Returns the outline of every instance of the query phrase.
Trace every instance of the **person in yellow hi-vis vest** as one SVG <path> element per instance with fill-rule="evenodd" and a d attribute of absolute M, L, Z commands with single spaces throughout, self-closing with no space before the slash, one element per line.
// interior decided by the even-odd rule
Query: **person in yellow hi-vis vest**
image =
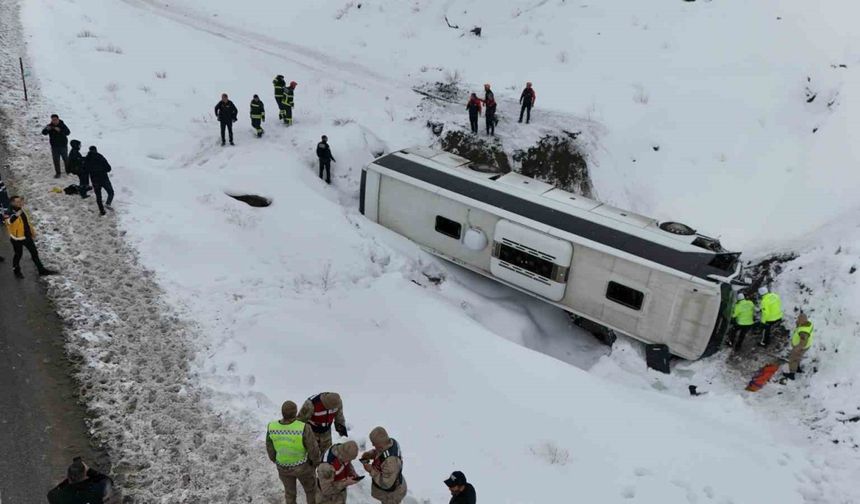
<path fill-rule="evenodd" d="M 282 418 L 269 423 L 267 428 L 266 443 L 267 452 L 271 461 L 276 464 L 279 476 L 284 486 L 286 504 L 296 504 L 297 491 L 296 480 L 301 484 L 305 492 L 307 503 L 316 503 L 316 492 L 315 469 L 320 461 L 320 453 L 311 429 L 310 425 L 296 419 L 299 408 L 293 401 L 285 401 L 282 406 Z"/>
<path fill-rule="evenodd" d="M 745 298 L 744 294 L 739 293 L 737 297 L 737 301 L 733 309 L 732 318 L 734 322 L 734 327 L 732 335 L 729 340 L 729 345 L 733 347 L 735 352 L 739 352 L 742 348 L 745 337 L 754 324 L 755 318 L 755 306 L 753 302 Z"/>
<path fill-rule="evenodd" d="M 771 292 L 765 287 L 761 287 L 758 291 L 760 298 L 759 304 L 760 314 L 760 320 L 764 327 L 761 340 L 758 346 L 767 347 L 770 343 L 774 329 L 781 326 L 783 315 L 783 310 L 780 297 L 775 293 Z"/>
<path fill-rule="evenodd" d="M 791 350 L 789 358 L 789 372 L 783 374 L 787 378 L 794 381 L 796 372 L 802 372 L 801 361 L 805 354 L 813 344 L 814 338 L 814 329 L 812 323 L 804 313 L 800 313 L 797 318 L 796 323 L 796 327 L 791 336 L 790 340 Z"/>

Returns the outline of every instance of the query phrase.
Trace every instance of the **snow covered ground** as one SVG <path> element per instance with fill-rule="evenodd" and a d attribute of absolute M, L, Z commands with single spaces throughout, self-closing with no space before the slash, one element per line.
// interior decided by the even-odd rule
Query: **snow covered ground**
<path fill-rule="evenodd" d="M 845 0 L 818 5 L 792 0 L 758 3 L 605 1 L 594 5 L 559 0 L 337 1 L 171 1 L 27 0 L 21 12 L 36 103 L 22 106 L 19 92 L 3 92 L 2 106 L 15 120 L 16 175 L 30 197 L 49 246 L 45 257 L 65 273 L 49 285 L 69 328 L 69 350 L 83 359 L 80 373 L 96 439 L 112 454 L 116 472 L 136 502 L 232 502 L 247 494 L 256 502 L 278 502 L 281 487 L 262 450 L 262 431 L 286 398 L 299 401 L 320 390 L 340 391 L 353 437 L 361 442 L 371 427 L 382 423 L 403 445 L 411 498 L 419 502 L 446 502 L 442 478 L 460 468 L 476 483 L 482 502 L 541 503 L 575 499 L 592 502 L 847 503 L 860 500 L 852 478 L 859 470 L 857 424 L 844 420 L 860 413 L 856 383 L 860 383 L 856 275 L 848 272 L 859 261 L 857 142 L 858 39 L 851 26 L 858 8 Z M 647 372 L 638 345 L 622 340 L 610 355 L 553 308 L 429 257 L 405 240 L 364 220 L 357 212 L 358 173 L 376 153 L 434 141 L 412 87 L 448 79 L 475 91 L 490 81 L 502 103 L 500 132 L 507 147 L 551 128 L 581 129 L 598 198 L 660 218 L 680 219 L 755 257 L 776 250 L 800 253 L 775 285 L 787 304 L 811 311 L 820 338 L 810 357 L 819 371 L 788 387 L 770 386 L 754 396 L 741 392 L 746 379 L 721 359 L 678 364 L 670 377 Z M 92 202 L 46 192 L 54 184 L 39 127 L 56 110 L 84 145 L 96 144 L 113 165 L 117 213 L 100 220 Z M 240 110 L 235 147 L 220 148 L 212 109 L 221 92 L 228 92 Z M 279 72 L 298 83 L 294 128 L 278 126 L 270 79 Z M 331 187 L 317 179 L 313 147 L 321 134 L 328 134 L 336 160 Z M 538 96 L 534 125 L 515 125 L 515 101 L 525 80 L 534 81 Z M 264 139 L 252 137 L 246 104 L 256 92 L 269 109 Z M 250 208 L 225 194 L 255 193 L 274 199 L 270 208 Z M 8 48 L 23 47 L 12 16 L 0 16 Z M 0 77 L 8 90 L 17 82 L 12 59 L 4 58 Z M 370 502 L 367 484 L 351 492 L 351 502 Z M 693 399 L 685 390 L 694 383 L 710 393 Z M 0 0 L 4 12 L 15 12 L 16 0 Z M 484 28 L 481 39 L 467 33 L 475 24 Z"/>

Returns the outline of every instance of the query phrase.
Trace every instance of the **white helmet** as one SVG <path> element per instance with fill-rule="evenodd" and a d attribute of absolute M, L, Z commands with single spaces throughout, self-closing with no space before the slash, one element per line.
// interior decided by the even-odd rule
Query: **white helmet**
<path fill-rule="evenodd" d="M 744 300 L 745 298 L 744 294 L 742 293 L 738 293 L 737 296 L 737 300 Z"/>
<path fill-rule="evenodd" d="M 758 289 L 758 294 L 762 296 L 768 293 L 768 288 L 764 286 L 763 286 Z"/>

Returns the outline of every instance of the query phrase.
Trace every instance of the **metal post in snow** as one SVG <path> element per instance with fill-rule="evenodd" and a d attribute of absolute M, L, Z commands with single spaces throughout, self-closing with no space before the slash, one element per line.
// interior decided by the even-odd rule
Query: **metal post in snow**
<path fill-rule="evenodd" d="M 28 101 L 28 96 L 24 71 L 23 60 L 20 56 L 19 58 L 19 62 L 21 73 L 25 101 Z"/>

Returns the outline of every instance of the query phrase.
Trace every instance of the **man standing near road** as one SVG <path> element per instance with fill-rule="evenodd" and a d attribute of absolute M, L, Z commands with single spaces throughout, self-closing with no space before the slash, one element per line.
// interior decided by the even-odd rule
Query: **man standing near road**
<path fill-rule="evenodd" d="M 374 449 L 362 454 L 361 459 L 364 468 L 372 478 L 371 496 L 383 504 L 400 504 L 407 494 L 407 485 L 402 473 L 403 467 L 402 455 L 399 444 L 395 439 L 390 438 L 386 430 L 379 425 L 370 432 L 369 437 Z"/>
<path fill-rule="evenodd" d="M 523 116 L 525 113 L 527 125 L 530 121 L 530 113 L 536 99 L 536 95 L 531 82 L 527 82 L 526 85 L 521 94 L 520 100 L 521 108 L 520 114 L 518 122 L 523 123 Z"/>
<path fill-rule="evenodd" d="M 4 221 L 14 250 L 13 263 L 13 272 L 16 278 L 24 278 L 20 268 L 20 260 L 23 254 L 24 247 L 28 250 L 40 276 L 54 275 L 56 272 L 49 269 L 44 266 L 41 261 L 34 241 L 35 231 L 26 212 L 23 207 L 24 203 L 24 199 L 19 196 L 12 196 L 10 199 L 10 214 L 4 215 Z"/>
<path fill-rule="evenodd" d="M 228 95 L 225 93 L 221 95 L 221 99 L 215 106 L 214 111 L 220 125 L 221 145 L 224 146 L 226 142 L 225 135 L 225 129 L 229 131 L 229 139 L 230 145 L 234 145 L 232 126 L 233 122 L 237 121 L 238 115 L 238 111 L 233 102 L 228 99 Z"/>
<path fill-rule="evenodd" d="M 48 504 L 103 504 L 111 501 L 113 490 L 113 481 L 109 477 L 90 468 L 82 461 L 80 457 L 76 457 L 67 470 L 67 478 L 47 494 Z"/>
<path fill-rule="evenodd" d="M 88 196 L 87 192 L 89 188 L 89 174 L 84 163 L 84 156 L 80 153 L 81 143 L 79 140 L 71 140 L 70 144 L 72 149 L 69 155 L 69 167 L 71 173 L 78 175 L 79 179 L 79 193 L 82 198 L 87 198 Z"/>
<path fill-rule="evenodd" d="M 476 493 L 474 487 L 467 480 L 463 472 L 459 471 L 454 471 L 444 482 L 451 493 L 452 497 L 448 504 L 476 504 Z"/>
<path fill-rule="evenodd" d="M 314 474 L 315 468 L 319 465 L 321 456 L 311 430 L 310 425 L 297 419 L 297 405 L 291 401 L 285 401 L 282 406 L 282 418 L 269 423 L 267 428 L 266 443 L 267 454 L 272 462 L 276 464 L 277 470 L 284 487 L 286 504 L 296 504 L 297 490 L 297 479 L 305 491 L 306 502 L 311 503 L 316 502 L 316 484 Z"/>
<path fill-rule="evenodd" d="M 298 419 L 310 425 L 320 453 L 324 453 L 332 444 L 331 426 L 334 426 L 339 435 L 344 437 L 348 436 L 341 397 L 338 393 L 323 392 L 307 398 L 298 414 Z"/>
<path fill-rule="evenodd" d="M 99 210 L 102 216 L 106 215 L 105 207 L 112 209 L 111 205 L 114 197 L 114 191 L 108 174 L 112 169 L 105 157 L 98 152 L 96 146 L 90 146 L 89 151 L 84 161 L 84 165 L 90 177 Z M 102 197 L 102 188 L 107 192 L 107 199 L 103 204 Z"/>
<path fill-rule="evenodd" d="M 783 313 L 781 299 L 776 293 L 769 291 L 767 287 L 761 286 L 758 292 L 760 296 L 759 304 L 760 312 L 760 320 L 764 327 L 761 340 L 758 345 L 765 348 L 769 345 L 775 328 L 780 328 L 782 323 Z"/>
<path fill-rule="evenodd" d="M 258 139 L 264 134 L 264 130 L 261 125 L 261 122 L 265 122 L 265 111 L 263 102 L 260 99 L 255 93 L 250 104 L 250 115 L 252 127 L 255 129 Z"/>
<path fill-rule="evenodd" d="M 293 123 L 293 118 L 294 96 L 297 85 L 297 81 L 291 81 L 288 87 L 285 88 L 284 93 L 283 106 L 284 116 L 283 121 L 286 126 L 291 126 Z"/>
<path fill-rule="evenodd" d="M 327 184 L 331 184 L 331 177 L 330 172 L 331 166 L 331 162 L 336 162 L 331 152 L 329 144 L 327 142 L 327 135 L 322 135 L 321 140 L 318 144 L 316 150 L 319 161 L 319 178 L 323 180 L 323 173 L 325 172 L 325 180 Z"/>
<path fill-rule="evenodd" d="M 51 148 L 52 158 L 55 170 L 55 178 L 61 177 L 60 164 L 60 159 L 62 159 L 64 168 L 67 174 L 70 174 L 68 163 L 68 136 L 71 134 L 69 129 L 57 114 L 52 114 L 50 123 L 42 129 L 42 134 L 49 136 L 49 141 Z"/>
<path fill-rule="evenodd" d="M 803 372 L 800 364 L 804 356 L 812 345 L 814 340 L 814 333 L 813 324 L 804 313 L 800 313 L 796 320 L 796 327 L 791 336 L 790 340 L 791 350 L 789 358 L 789 372 L 784 374 L 787 379 L 794 380 L 797 372 Z"/>

